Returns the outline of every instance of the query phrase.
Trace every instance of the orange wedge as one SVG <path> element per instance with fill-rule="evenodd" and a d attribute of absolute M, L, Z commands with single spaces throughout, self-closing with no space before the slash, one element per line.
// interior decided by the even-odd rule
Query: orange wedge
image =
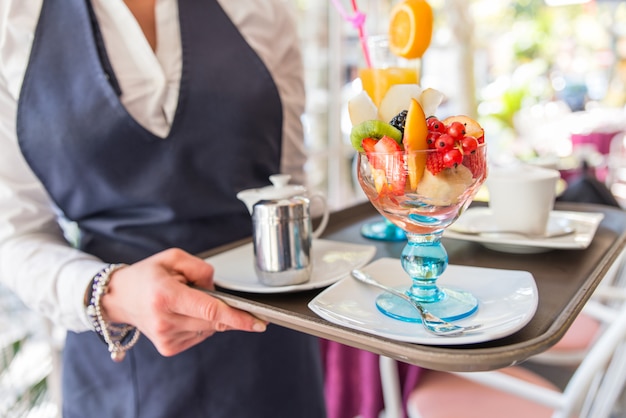
<path fill-rule="evenodd" d="M 428 133 L 428 129 L 424 112 L 421 106 L 417 100 L 411 99 L 406 119 L 404 132 L 403 143 L 406 153 L 406 158 L 408 167 L 409 181 L 411 190 L 415 190 L 423 175 L 426 164 L 427 157 L 426 153 L 421 153 L 411 154 L 412 151 L 424 150 L 428 149 L 427 137 Z"/>
<path fill-rule="evenodd" d="M 433 14 L 432 9 L 428 2 L 424 0 L 402 0 L 392 8 L 391 13 L 388 34 L 389 32 L 389 48 L 396 55 L 404 58 L 411 59 L 420 58 L 424 53 L 430 44 L 431 40 L 433 25 Z"/>

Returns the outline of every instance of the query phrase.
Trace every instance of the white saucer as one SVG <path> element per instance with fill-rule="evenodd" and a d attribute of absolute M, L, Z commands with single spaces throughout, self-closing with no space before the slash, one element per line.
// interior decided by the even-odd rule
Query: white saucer
<path fill-rule="evenodd" d="M 375 254 L 376 250 L 374 246 L 354 244 L 321 239 L 314 239 L 311 248 L 312 272 L 310 280 L 304 284 L 283 286 L 266 286 L 258 281 L 254 268 L 254 257 L 252 243 L 247 244 L 205 259 L 215 267 L 214 282 L 217 286 L 227 289 L 252 293 L 282 293 L 302 291 L 325 287 L 334 283 L 352 269 L 361 267 L 369 262 Z"/>
<path fill-rule="evenodd" d="M 428 334 L 420 323 L 412 323 L 400 321 L 387 316 L 379 311 L 374 302 L 381 290 L 359 282 L 349 276 L 344 278 L 319 294 L 308 305 L 311 310 L 323 318 L 333 323 L 379 336 L 399 341 L 429 345 L 457 345 L 478 343 L 508 336 L 525 326 L 532 318 L 537 308 L 538 294 L 534 278 L 529 272 L 514 270 L 505 270 L 449 265 L 438 283 L 444 286 L 470 291 L 479 299 L 479 306 L 476 314 L 456 322 L 461 325 L 482 324 L 481 328 L 457 337 L 442 337 Z M 399 259 L 381 258 L 362 269 L 378 281 L 389 286 L 410 285 L 410 280 L 402 268 Z"/>
<path fill-rule="evenodd" d="M 549 251 L 555 249 L 584 249 L 589 246 L 604 215 L 600 213 L 565 211 L 552 211 L 548 223 L 548 231 L 561 229 L 565 227 L 572 227 L 576 231 L 572 234 L 558 237 L 542 239 L 534 239 L 508 233 L 491 233 L 479 235 L 472 235 L 455 232 L 455 228 L 461 230 L 496 230 L 490 208 L 478 207 L 466 210 L 455 223 L 450 226 L 444 233 L 443 237 L 478 242 L 490 249 L 503 252 L 528 254 Z"/>

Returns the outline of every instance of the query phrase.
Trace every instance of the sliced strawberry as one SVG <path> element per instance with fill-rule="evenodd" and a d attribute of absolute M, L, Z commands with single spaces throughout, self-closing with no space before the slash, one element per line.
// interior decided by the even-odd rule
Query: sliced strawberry
<path fill-rule="evenodd" d="M 376 141 L 373 147 L 373 151 L 370 151 L 371 142 L 363 140 L 363 147 L 367 154 L 375 176 L 375 180 L 377 187 L 378 193 L 390 193 L 396 195 L 400 195 L 404 193 L 404 189 L 406 182 L 406 172 L 404 168 L 404 159 L 402 147 L 393 139 L 387 136 L 383 136 L 380 140 Z"/>
<path fill-rule="evenodd" d="M 363 139 L 361 145 L 366 153 L 368 153 L 375 152 L 375 148 L 374 150 L 375 145 L 378 141 L 378 139 L 368 137 Z"/>
<path fill-rule="evenodd" d="M 396 153 L 402 153 L 403 149 L 402 146 L 393 139 L 387 136 L 383 136 L 380 140 L 377 141 L 374 147 L 375 151 L 379 153 L 385 153 L 389 154 Z"/>
<path fill-rule="evenodd" d="M 463 163 L 471 172 L 473 178 L 477 178 L 486 174 L 487 167 L 486 160 L 483 152 L 476 152 L 471 154 L 465 155 L 463 158 Z"/>
<path fill-rule="evenodd" d="M 445 168 L 444 160 L 443 155 L 444 157 L 444 152 L 429 152 L 427 158 L 426 164 L 426 168 L 431 174 L 436 175 L 440 172 Z"/>
<path fill-rule="evenodd" d="M 398 153 L 402 154 L 402 147 L 393 139 L 387 136 L 384 136 L 380 139 L 366 138 L 362 141 L 362 145 L 368 157 L 370 164 L 375 168 L 385 170 L 387 165 L 388 158 L 385 156 L 388 154 L 394 155 Z"/>

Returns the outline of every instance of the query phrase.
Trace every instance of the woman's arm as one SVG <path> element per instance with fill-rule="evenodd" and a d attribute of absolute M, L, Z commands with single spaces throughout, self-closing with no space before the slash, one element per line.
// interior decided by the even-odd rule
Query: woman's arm
<path fill-rule="evenodd" d="M 47 316 L 56 323 L 74 331 L 83 331 L 91 328 L 84 311 L 83 299 L 91 277 L 105 265 L 99 260 L 72 248 L 64 238 L 63 232 L 58 223 L 54 206 L 42 185 L 29 168 L 19 149 L 15 132 L 16 100 L 8 91 L 0 66 L 0 280 L 10 288 L 31 308 Z"/>
<path fill-rule="evenodd" d="M 92 278 L 108 264 L 97 258 L 73 248 L 64 237 L 56 208 L 42 184 L 32 171 L 23 157 L 19 148 L 16 131 L 16 122 L 19 91 L 26 66 L 39 10 L 41 4 L 40 0 L 8 1 L 0 4 L 0 280 L 13 290 L 31 308 L 47 316 L 57 324 L 77 332 L 89 330 L 94 328 L 84 309 Z M 173 355 L 201 341 L 215 332 L 233 329 L 258 332 L 265 330 L 265 323 L 242 311 L 229 307 L 219 300 L 191 287 L 213 288 L 213 269 L 201 259 L 180 250 L 172 249 L 116 271 L 110 277 L 109 292 L 100 299 L 105 319 L 132 324 L 148 336 L 162 354 Z"/>

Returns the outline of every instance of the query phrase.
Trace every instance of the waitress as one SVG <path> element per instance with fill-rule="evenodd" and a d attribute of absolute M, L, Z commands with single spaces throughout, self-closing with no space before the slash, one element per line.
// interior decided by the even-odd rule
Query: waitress
<path fill-rule="evenodd" d="M 283 171 L 302 183 L 304 160 L 301 115 L 305 104 L 297 32 L 285 0 L 220 1 L 216 0 L 3 0 L 0 4 L 0 278 L 29 305 L 68 330 L 63 363 L 63 417 L 213 417 L 325 417 L 318 341 L 309 336 L 265 323 L 189 286 L 212 289 L 213 267 L 192 255 L 250 235 L 250 215 L 235 195 L 239 190 L 266 185 L 269 175 Z"/>

